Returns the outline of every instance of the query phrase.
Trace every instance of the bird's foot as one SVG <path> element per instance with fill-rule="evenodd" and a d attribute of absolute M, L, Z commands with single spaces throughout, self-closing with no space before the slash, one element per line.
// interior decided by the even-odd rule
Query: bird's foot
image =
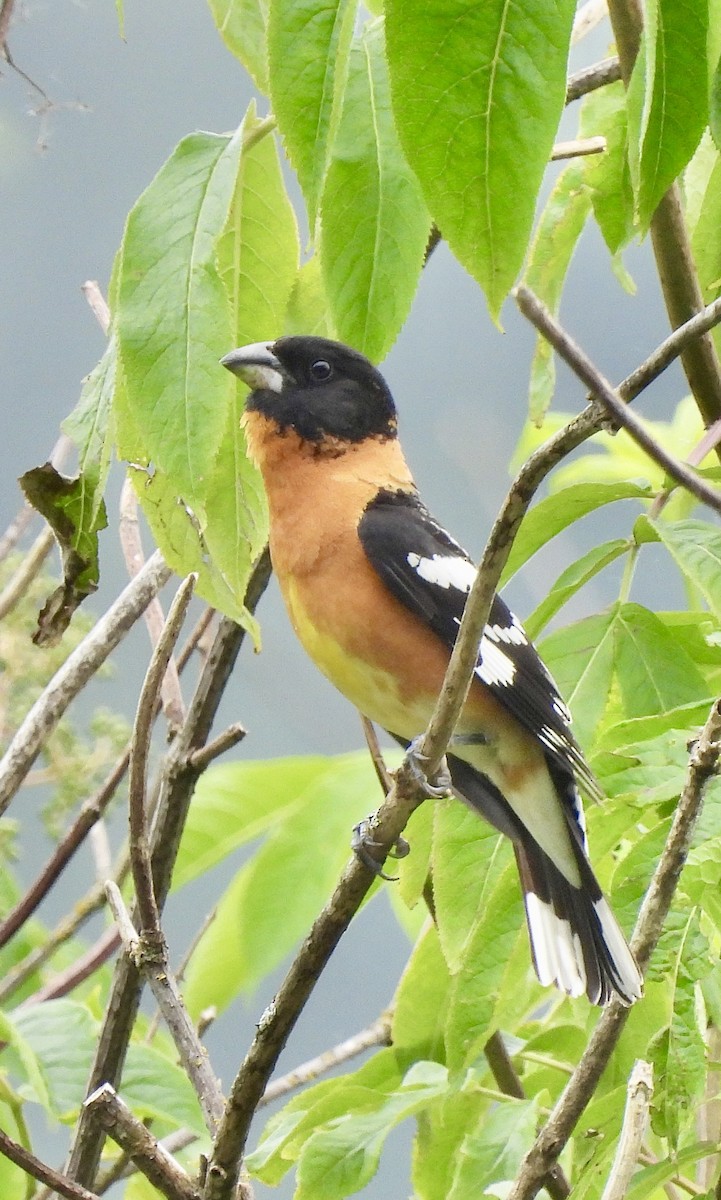
<path fill-rule="evenodd" d="M 445 755 L 432 780 L 428 778 L 424 767 L 429 758 L 420 750 L 423 742 L 422 737 L 417 737 L 410 744 L 406 752 L 406 762 L 414 783 L 430 798 L 443 798 L 452 793 L 452 782 Z"/>
<path fill-rule="evenodd" d="M 370 870 L 376 875 L 387 881 L 397 881 L 398 877 L 389 875 L 384 872 L 382 865 L 373 854 L 373 850 L 383 849 L 383 844 L 373 837 L 373 817 L 371 816 L 360 822 L 354 827 L 351 841 L 351 849 L 358 859 Z M 388 851 L 388 856 L 397 859 L 405 858 L 410 853 L 410 844 L 400 835 Z"/>

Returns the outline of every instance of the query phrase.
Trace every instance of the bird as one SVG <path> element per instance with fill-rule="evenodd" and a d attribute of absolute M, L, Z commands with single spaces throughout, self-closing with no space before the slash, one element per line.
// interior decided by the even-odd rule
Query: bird
<path fill-rule="evenodd" d="M 425 730 L 441 686 L 477 567 L 456 540 L 435 520 L 421 500 L 399 441 L 396 404 L 384 376 L 363 354 L 339 342 L 317 336 L 294 335 L 243 346 L 228 353 L 220 362 L 249 386 L 242 419 L 249 456 L 261 472 L 268 501 L 271 559 L 294 631 L 315 665 L 364 715 L 408 748 Z M 628 1006 L 643 994 L 640 970 L 590 864 L 581 796 L 599 801 L 602 792 L 571 730 L 571 716 L 551 676 L 518 620 L 499 595 L 495 597 L 482 638 L 471 688 L 445 757 L 454 794 L 511 840 L 518 868 L 535 970 L 540 983 L 604 1006 L 615 996 Z"/>

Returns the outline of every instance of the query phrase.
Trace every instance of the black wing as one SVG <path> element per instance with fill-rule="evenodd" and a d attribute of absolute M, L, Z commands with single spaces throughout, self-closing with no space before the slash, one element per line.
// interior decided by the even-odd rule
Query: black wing
<path fill-rule="evenodd" d="M 433 518 L 415 493 L 382 490 L 362 515 L 358 532 L 366 557 L 393 595 L 434 630 L 450 649 L 454 645 L 467 596 L 475 576 L 475 567 L 466 552 Z M 551 762 L 566 772 L 571 771 L 588 795 L 598 799 L 602 792 L 570 730 L 570 714 L 553 680 L 517 619 L 500 597 L 495 596 L 481 645 L 476 673 L 514 717 L 541 742 Z"/>

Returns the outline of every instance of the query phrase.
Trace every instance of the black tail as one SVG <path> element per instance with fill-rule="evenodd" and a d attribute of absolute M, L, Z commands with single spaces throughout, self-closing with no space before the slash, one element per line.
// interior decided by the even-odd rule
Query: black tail
<path fill-rule="evenodd" d="M 583 835 L 570 806 L 568 810 L 569 828 L 582 883 L 580 888 L 570 883 L 528 832 L 502 795 L 487 778 L 463 761 L 449 755 L 448 760 L 454 787 L 462 798 L 513 842 L 522 886 L 534 964 L 540 982 L 545 985 L 554 984 L 571 996 L 586 994 L 592 1003 L 606 1005 L 615 993 L 625 1004 L 631 1004 L 642 995 L 641 975 L 621 929 L 601 891 L 583 847 Z"/>

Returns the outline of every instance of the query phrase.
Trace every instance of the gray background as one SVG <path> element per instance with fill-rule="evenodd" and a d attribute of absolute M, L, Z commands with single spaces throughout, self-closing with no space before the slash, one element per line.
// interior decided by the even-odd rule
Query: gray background
<path fill-rule="evenodd" d="M 84 278 L 98 278 L 104 290 L 127 211 L 181 137 L 196 128 L 225 131 L 239 123 L 253 90 L 242 69 L 223 45 L 203 0 L 126 0 L 126 42 L 120 39 L 112 0 L 26 0 L 15 19 L 9 43 L 15 61 L 49 95 L 50 107 L 8 66 L 0 79 L 0 178 L 2 186 L 0 313 L 2 411 L 0 516 L 3 528 L 21 503 L 14 478 L 46 458 L 62 419 L 76 403 L 81 381 L 102 353 L 103 338 L 79 290 Z M 523 423 L 533 335 L 509 301 L 503 313 L 503 334 L 491 323 L 479 290 L 441 246 L 424 273 L 411 316 L 384 368 L 400 407 L 405 448 L 427 503 L 476 556 L 508 483 L 507 464 Z M 224 705 L 223 720 L 243 719 L 250 732 L 241 752 L 249 757 L 353 749 L 362 744 L 356 715 L 309 666 L 293 639 L 273 585 L 262 603 L 263 654 L 244 654 Z M 664 336 L 667 326 L 647 248 L 633 248 L 625 258 L 639 288 L 634 298 L 623 295 L 611 274 L 607 253 L 595 231 L 587 233 L 575 259 L 561 316 L 610 378 L 619 379 Z M 382 898 L 359 917 L 320 984 L 282 1063 L 287 1068 L 366 1024 L 387 1004 L 407 953 L 407 946 Z M 536 604 L 556 576 L 601 528 L 606 536 L 626 528 L 622 517 L 606 513 L 559 540 L 529 565 L 509 593 L 521 616 Z M 211 1053 L 230 1078 L 279 976 L 249 1001 L 238 1001 L 207 1035 Z M 136 630 L 119 659 L 113 681 L 102 686 L 100 699 L 131 714 L 148 654 L 143 630 Z M 375 1198 L 407 1195 L 407 1130 L 392 1137 L 378 1176 L 363 1194 Z M 125 581 L 112 522 L 121 478 L 119 468 L 111 480 L 111 525 L 102 542 L 103 584 L 93 607 L 98 613 Z M 196 889 L 171 904 L 168 927 L 178 952 L 186 942 L 189 926 L 211 901 Z M 684 392 L 678 374 L 669 374 L 645 407 L 658 416 Z M 556 406 L 576 412 L 583 400 L 580 387 L 561 369 Z M 42 915 L 49 921 L 76 891 L 89 864 L 82 862 Z M 28 879 L 48 852 L 35 828 L 19 868 Z M 613 594 L 613 578 L 585 594 L 571 613 L 597 607 Z M 606 54 L 609 31 L 602 29 L 581 49 L 583 62 Z M 39 1153 L 60 1155 L 43 1129 L 36 1146 Z M 237 868 L 237 860 L 213 876 L 214 888 Z M 636 598 L 648 600 L 654 580 L 647 575 Z"/>

